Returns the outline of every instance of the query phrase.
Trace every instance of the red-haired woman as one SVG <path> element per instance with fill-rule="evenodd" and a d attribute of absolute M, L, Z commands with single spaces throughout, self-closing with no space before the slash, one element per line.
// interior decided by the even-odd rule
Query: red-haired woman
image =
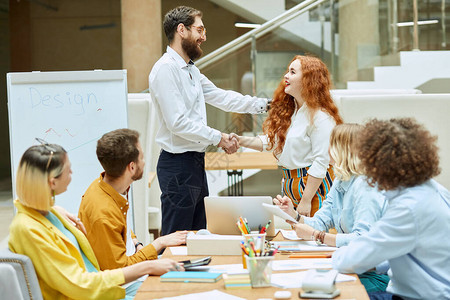
<path fill-rule="evenodd" d="M 331 131 L 335 125 L 343 122 L 329 92 L 331 84 L 330 76 L 326 65 L 318 58 L 298 55 L 293 58 L 283 79 L 275 92 L 268 117 L 263 124 L 265 136 L 253 137 L 238 137 L 240 145 L 246 147 L 261 151 L 265 150 L 272 150 L 280 165 L 283 169 L 284 184 L 283 191 L 293 202 L 300 215 L 311 216 L 319 209 L 331 186 L 334 175 L 332 169 L 329 165 L 330 159 L 328 152 Z"/>

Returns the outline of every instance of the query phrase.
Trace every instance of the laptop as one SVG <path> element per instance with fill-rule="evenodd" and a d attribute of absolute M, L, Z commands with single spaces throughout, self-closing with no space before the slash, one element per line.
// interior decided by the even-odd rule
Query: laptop
<path fill-rule="evenodd" d="M 275 236 L 275 228 L 272 214 L 263 207 L 262 203 L 272 204 L 272 197 L 268 196 L 215 196 L 211 197 L 205 197 L 205 206 L 207 222 L 207 229 L 213 234 L 236 235 L 234 234 L 241 235 L 236 223 L 240 216 L 247 219 L 251 231 L 259 230 L 259 226 L 266 226 L 269 220 L 271 220 L 271 224 L 267 232 L 267 236 Z"/>

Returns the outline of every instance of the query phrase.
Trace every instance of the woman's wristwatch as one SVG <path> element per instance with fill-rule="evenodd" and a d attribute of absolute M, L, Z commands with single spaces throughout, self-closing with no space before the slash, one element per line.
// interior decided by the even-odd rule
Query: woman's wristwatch
<path fill-rule="evenodd" d="M 301 216 L 298 212 L 297 210 L 297 214 L 296 221 L 299 222 L 300 222 Z"/>

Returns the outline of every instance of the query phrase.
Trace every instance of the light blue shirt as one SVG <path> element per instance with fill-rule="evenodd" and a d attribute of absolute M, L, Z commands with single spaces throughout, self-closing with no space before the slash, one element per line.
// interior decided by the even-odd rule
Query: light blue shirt
<path fill-rule="evenodd" d="M 362 176 L 353 176 L 347 181 L 335 180 L 321 208 L 317 211 L 313 217 L 304 217 L 304 223 L 318 230 L 327 230 L 334 227 L 338 233 L 336 237 L 336 246 L 339 247 L 346 245 L 352 240 L 370 230 L 371 225 L 375 223 L 382 215 L 385 208 L 385 198 L 377 189 L 369 186 L 366 181 L 366 177 Z"/>
<path fill-rule="evenodd" d="M 73 234 L 72 232 L 65 228 L 63 224 L 53 213 L 49 211 L 47 215 L 45 217 L 59 230 L 65 235 L 78 250 L 80 252 L 86 267 L 87 272 L 98 272 L 98 271 L 88 258 L 86 257 L 84 253 L 80 247 L 78 242 L 76 238 Z"/>
<path fill-rule="evenodd" d="M 348 246 L 338 249 L 333 255 L 333 267 L 341 272 L 356 273 L 362 273 L 372 268 L 385 260 L 389 261 L 390 269 L 388 273 L 391 279 L 387 291 L 407 299 L 450 299 L 450 196 L 450 192 L 433 180 L 430 180 L 418 186 L 394 190 L 385 193 L 388 202 L 388 206 L 385 214 L 371 229 L 368 233 L 352 241 Z"/>
<path fill-rule="evenodd" d="M 239 93 L 218 88 L 200 72 L 198 68 L 192 63 L 186 63 L 182 57 L 174 50 L 169 45 L 165 54 L 155 63 L 149 75 L 149 89 L 155 104 L 155 108 L 159 117 L 160 126 L 156 136 L 156 142 L 162 149 L 171 153 L 180 153 L 191 151 L 204 152 L 208 145 L 217 145 L 221 139 L 221 132 L 208 126 L 207 127 L 206 109 L 205 102 L 226 111 L 257 114 L 265 112 L 268 99 L 246 96 Z"/>

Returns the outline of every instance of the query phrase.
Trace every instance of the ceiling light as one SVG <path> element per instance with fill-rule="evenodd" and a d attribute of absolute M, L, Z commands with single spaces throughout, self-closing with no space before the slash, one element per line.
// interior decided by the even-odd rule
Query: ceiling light
<path fill-rule="evenodd" d="M 235 27 L 240 28 L 249 28 L 253 29 L 258 28 L 262 25 L 260 24 L 248 23 L 244 23 L 236 22 L 235 25 Z"/>
<path fill-rule="evenodd" d="M 423 25 L 436 24 L 440 21 L 436 20 L 428 20 L 424 21 L 418 21 L 417 24 L 419 25 Z M 403 27 L 414 26 L 414 22 L 399 22 L 401 23 L 397 23 L 398 28 L 399 27 Z"/>

